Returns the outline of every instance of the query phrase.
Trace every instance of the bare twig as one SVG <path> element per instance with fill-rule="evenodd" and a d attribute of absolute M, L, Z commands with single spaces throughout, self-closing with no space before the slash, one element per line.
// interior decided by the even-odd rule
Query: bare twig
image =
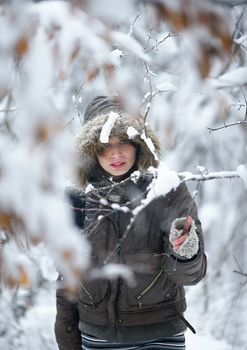
<path fill-rule="evenodd" d="M 230 107 L 229 108 L 238 106 L 238 110 L 242 109 L 241 108 L 241 107 L 245 107 L 244 121 L 239 121 L 232 123 L 227 124 L 227 123 L 224 122 L 223 126 L 218 127 L 214 128 L 207 127 L 210 133 L 214 131 L 217 131 L 226 128 L 234 126 L 243 125 L 247 125 L 247 99 L 245 93 L 243 89 L 241 89 L 243 95 L 244 101 L 244 103 L 234 104 L 230 105 Z"/>
<path fill-rule="evenodd" d="M 247 278 L 247 273 L 242 272 L 240 271 L 234 270 L 233 272 L 242 276 L 243 276 Z"/>
<path fill-rule="evenodd" d="M 158 47 L 158 46 L 166 40 L 171 37 L 177 36 L 178 34 L 174 32 L 169 33 L 166 37 L 165 37 L 158 42 L 149 49 L 148 49 L 144 52 L 147 53 Z"/>
<path fill-rule="evenodd" d="M 207 129 L 208 129 L 210 133 L 214 131 L 216 131 L 226 128 L 239 125 L 247 125 L 247 121 L 246 119 L 242 121 L 238 121 L 233 123 L 228 124 L 224 123 L 223 126 L 218 127 L 214 128 L 207 127 Z M 245 118 L 247 117 L 245 114 Z"/>
<path fill-rule="evenodd" d="M 151 105 L 153 94 L 153 88 L 151 79 L 150 74 L 150 70 L 147 63 L 145 61 L 144 63 L 147 74 L 147 77 L 150 91 L 148 97 L 148 102 L 146 108 L 145 114 L 143 118 L 144 130 L 145 137 L 147 138 L 146 121 L 147 117 L 151 107 Z"/>
<path fill-rule="evenodd" d="M 87 81 L 84 81 L 77 90 L 75 94 L 72 99 L 77 115 L 78 119 L 79 118 L 81 125 L 83 125 L 83 120 L 82 122 L 81 115 L 79 109 L 78 102 L 80 93 L 86 82 Z M 74 116 L 64 127 L 68 126 L 71 122 L 72 123 L 75 118 Z"/>
<path fill-rule="evenodd" d="M 130 37 L 132 35 L 134 26 L 136 22 L 142 13 L 142 11 L 138 14 L 137 15 L 132 23 L 131 22 L 130 28 L 128 34 Z"/>
<path fill-rule="evenodd" d="M 245 103 L 245 111 L 244 122 L 247 122 L 247 101 L 245 93 L 243 89 L 242 88 L 242 92 Z"/>

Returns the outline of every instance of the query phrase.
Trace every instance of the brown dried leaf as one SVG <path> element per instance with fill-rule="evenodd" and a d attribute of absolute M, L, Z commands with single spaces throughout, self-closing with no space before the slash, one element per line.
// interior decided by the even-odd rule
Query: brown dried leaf
<path fill-rule="evenodd" d="M 47 140 L 51 138 L 52 134 L 52 131 L 50 127 L 46 125 L 42 125 L 44 126 L 39 126 L 36 131 L 36 139 L 39 141 Z"/>
<path fill-rule="evenodd" d="M 87 81 L 91 81 L 95 79 L 99 73 L 100 71 L 98 67 L 94 68 L 96 69 L 91 70 L 88 74 L 86 79 Z"/>
<path fill-rule="evenodd" d="M 15 278 L 12 276 L 8 275 L 7 277 L 6 275 L 6 282 L 7 286 L 11 289 L 16 288 L 18 283 L 16 279 L 17 278 Z"/>
<path fill-rule="evenodd" d="M 42 235 L 34 235 L 36 236 L 31 236 L 30 239 L 31 244 L 34 246 L 36 246 L 42 243 L 43 241 L 42 237 L 40 236 Z"/>
<path fill-rule="evenodd" d="M 180 12 L 179 11 L 175 11 L 170 8 L 164 4 L 162 3 L 158 3 L 160 4 L 156 4 L 156 6 L 158 11 L 158 15 L 159 19 L 161 19 L 168 20 L 176 31 L 180 31 L 184 30 L 190 26 L 190 22 L 186 13 L 182 8 Z"/>
<path fill-rule="evenodd" d="M 224 50 L 228 53 L 232 52 L 231 51 L 232 46 L 233 42 L 229 27 L 224 17 L 220 15 L 217 13 L 215 13 L 210 10 L 206 11 L 203 11 L 198 13 L 198 17 L 197 21 L 198 25 L 203 25 L 208 29 L 211 34 L 212 35 L 220 41 Z"/>
<path fill-rule="evenodd" d="M 30 287 L 31 283 L 30 277 L 28 273 L 24 268 L 22 265 L 19 269 L 20 271 L 20 273 L 18 283 L 23 287 Z"/>
<path fill-rule="evenodd" d="M 202 60 L 198 62 L 199 69 L 202 77 L 203 78 L 205 79 L 209 74 L 211 70 L 211 59 L 209 55 L 208 54 L 204 54 L 201 59 Z"/>
<path fill-rule="evenodd" d="M 27 38 L 25 37 L 23 37 L 19 39 L 15 47 L 15 51 L 17 55 L 22 57 L 24 56 L 28 53 L 29 49 L 29 43 Z"/>
<path fill-rule="evenodd" d="M 21 224 L 22 222 L 23 221 L 14 214 L 9 212 L 10 213 L 4 212 L 0 212 L 0 227 L 5 230 L 11 232 L 13 232 L 13 224 Z"/>

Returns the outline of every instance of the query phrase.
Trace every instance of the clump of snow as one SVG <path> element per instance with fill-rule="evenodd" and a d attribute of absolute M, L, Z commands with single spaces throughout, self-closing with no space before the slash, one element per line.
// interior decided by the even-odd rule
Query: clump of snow
<path fill-rule="evenodd" d="M 147 195 L 145 199 L 141 201 L 141 205 L 136 208 L 133 210 L 133 214 L 135 215 L 144 207 L 148 205 L 151 201 L 160 196 L 164 196 L 168 193 L 173 189 L 175 189 L 179 186 L 180 182 L 180 180 L 176 172 L 168 169 L 166 164 L 163 162 L 161 162 L 159 167 L 157 170 L 157 177 L 153 179 L 153 180 L 149 186 L 149 190 Z"/>
<path fill-rule="evenodd" d="M 129 138 L 130 139 L 134 139 L 139 133 L 134 127 L 130 126 L 130 128 L 129 126 L 127 130 L 127 134 Z"/>
<path fill-rule="evenodd" d="M 177 88 L 173 83 L 169 82 L 165 83 L 163 83 L 157 84 L 155 88 L 156 88 L 156 90 L 161 92 L 166 91 L 176 91 L 177 89 Z"/>
<path fill-rule="evenodd" d="M 166 164 L 162 161 L 157 172 L 157 178 L 152 182 L 150 190 L 147 196 L 147 200 L 150 201 L 155 198 L 159 196 L 164 196 L 168 193 L 173 189 L 176 189 L 180 183 L 180 180 L 176 172 L 168 169 Z"/>
<path fill-rule="evenodd" d="M 125 212 L 129 212 L 131 210 L 126 206 L 121 206 L 118 204 L 114 203 L 111 205 L 112 209 L 121 211 Z"/>
<path fill-rule="evenodd" d="M 127 281 L 129 285 L 134 285 L 135 283 L 133 273 L 130 268 L 125 265 L 119 264 L 118 264 L 111 263 L 107 264 L 101 268 L 92 270 L 91 274 L 90 274 L 92 278 L 105 278 L 112 279 L 121 278 Z"/>
<path fill-rule="evenodd" d="M 85 193 L 88 193 L 94 190 L 94 186 L 92 184 L 88 184 L 85 190 Z"/>
<path fill-rule="evenodd" d="M 100 142 L 103 143 L 108 143 L 109 141 L 109 137 L 112 129 L 116 121 L 119 117 L 119 114 L 111 111 L 107 120 L 103 126 L 100 135 Z"/>
<path fill-rule="evenodd" d="M 150 57 L 146 54 L 145 53 L 143 48 L 137 40 L 136 40 L 132 37 L 126 34 L 119 32 L 116 31 L 111 33 L 111 35 L 114 42 L 121 47 L 126 50 L 130 52 L 139 58 L 147 62 L 150 62 Z"/>
<path fill-rule="evenodd" d="M 123 52 L 120 50 L 118 49 L 116 49 L 112 51 L 110 55 L 110 56 L 112 63 L 114 63 L 115 66 L 120 66 L 120 59 L 123 55 Z"/>
<path fill-rule="evenodd" d="M 103 198 L 101 198 L 100 201 L 100 203 L 104 205 L 108 205 L 109 204 L 107 200 Z"/>
<path fill-rule="evenodd" d="M 144 141 L 153 155 L 154 155 L 155 159 L 158 160 L 158 157 L 155 151 L 155 147 L 150 137 L 147 137 L 144 132 L 143 132 L 141 136 L 141 137 Z"/>
<path fill-rule="evenodd" d="M 221 75 L 216 81 L 216 79 L 211 81 L 213 85 L 214 86 L 220 88 L 218 87 L 231 86 L 242 85 L 246 84 L 247 80 L 247 68 L 245 67 L 240 67 Z"/>

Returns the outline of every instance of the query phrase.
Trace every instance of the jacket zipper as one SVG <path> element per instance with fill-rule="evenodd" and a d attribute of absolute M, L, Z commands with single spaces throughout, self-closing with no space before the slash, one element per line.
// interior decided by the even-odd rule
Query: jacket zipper
<path fill-rule="evenodd" d="M 141 300 L 144 295 L 152 288 L 159 278 L 163 272 L 163 269 L 161 269 L 152 282 L 137 296 L 138 304 L 139 304 L 139 308 L 143 307 L 142 306 L 142 302 Z"/>
<path fill-rule="evenodd" d="M 89 298 L 93 307 L 95 308 L 96 307 L 94 302 L 94 298 L 92 296 L 88 291 L 83 285 L 80 281 L 80 284 L 82 288 L 86 294 Z"/>

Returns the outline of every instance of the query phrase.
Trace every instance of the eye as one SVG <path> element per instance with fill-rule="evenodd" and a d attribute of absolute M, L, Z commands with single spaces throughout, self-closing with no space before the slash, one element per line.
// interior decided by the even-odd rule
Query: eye
<path fill-rule="evenodd" d="M 128 139 L 124 139 L 120 141 L 120 144 L 127 145 L 128 144 L 132 144 L 130 140 Z"/>
<path fill-rule="evenodd" d="M 98 144 L 98 146 L 97 151 L 98 155 L 102 155 L 105 151 L 109 149 L 110 145 L 109 143 L 103 144 L 102 143 Z"/>

